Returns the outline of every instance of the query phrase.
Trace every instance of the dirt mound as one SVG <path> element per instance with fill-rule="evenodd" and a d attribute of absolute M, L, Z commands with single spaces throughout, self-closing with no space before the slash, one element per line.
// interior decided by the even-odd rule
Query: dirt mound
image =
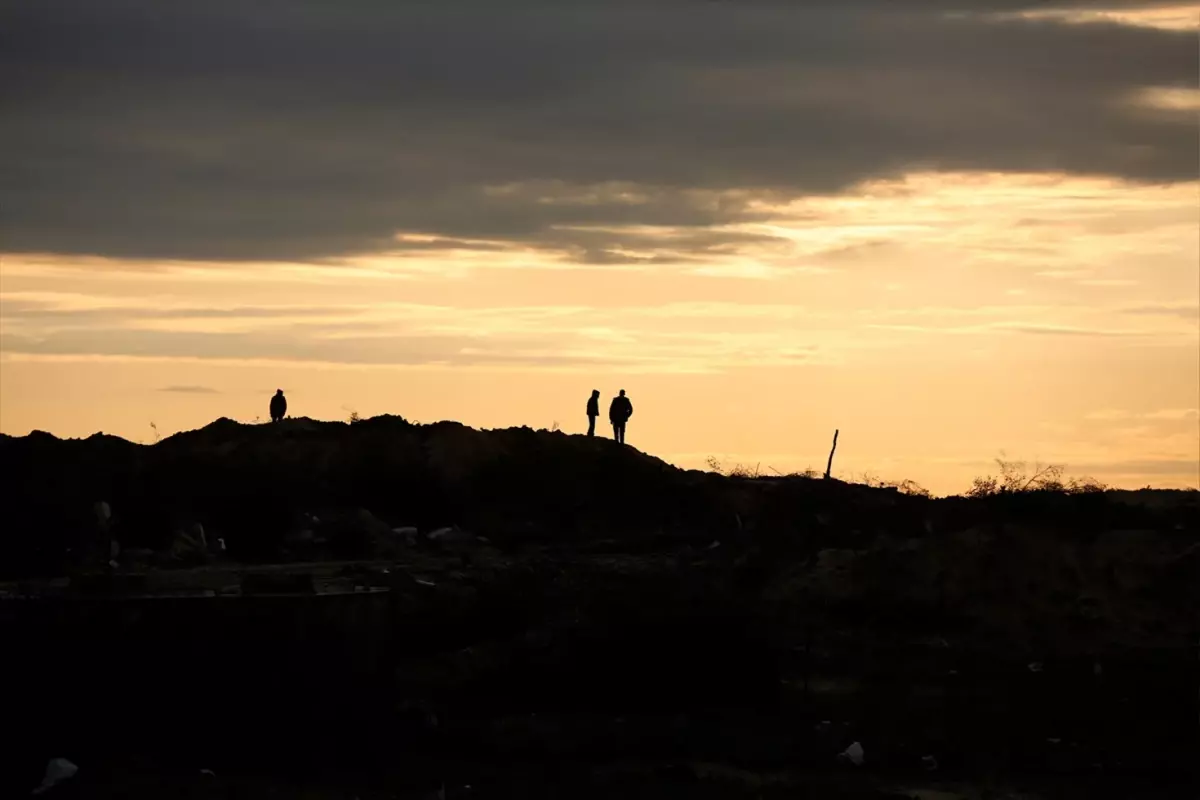
<path fill-rule="evenodd" d="M 100 435 L 83 440 L 62 440 L 40 433 L 18 438 L 0 436 L 0 457 L 12 476 L 7 482 L 6 567 L 10 572 L 61 571 L 63 560 L 93 534 L 89 509 L 102 499 L 114 509 L 114 528 L 125 547 L 161 549 L 178 526 L 200 521 L 211 537 L 224 538 L 233 558 L 274 559 L 297 514 L 332 508 L 366 508 L 389 523 L 426 529 L 454 525 L 514 540 L 523 536 L 568 539 L 581 531 L 611 528 L 632 535 L 659 527 L 660 502 L 684 473 L 661 461 L 610 441 L 520 428 L 482 432 L 449 422 L 417 427 L 393 416 L 349 424 L 290 419 L 277 424 L 243 425 L 227 419 L 144 446 Z"/>
<path fill-rule="evenodd" d="M 812 602 L 847 616 L 955 622 L 1022 648 L 1126 642 L 1182 641 L 1196 623 L 1186 610 L 1200 607 L 1200 578 L 1195 573 L 1200 509 L 1197 492 L 1050 493 L 933 500 L 835 481 L 800 478 L 737 478 L 683 470 L 611 440 L 520 428 L 480 431 L 450 421 L 416 426 L 398 417 L 379 417 L 347 424 L 296 418 L 273 424 L 243 425 L 226 418 L 146 447 L 100 434 L 81 440 L 62 440 L 40 432 L 19 438 L 0 436 L 0 457 L 6 469 L 3 568 L 10 578 L 62 574 L 104 549 L 96 544 L 109 533 L 127 553 L 176 552 L 183 532 L 200 530 L 186 558 L 148 558 L 161 566 L 215 559 L 246 562 L 397 557 L 413 546 L 451 548 L 466 562 L 479 543 L 510 554 L 536 547 L 564 558 L 611 553 L 697 552 L 726 562 L 743 590 L 795 605 Z M 113 519 L 100 531 L 93 510 L 98 501 L 109 503 Z M 456 535 L 428 538 L 441 528 Z"/>

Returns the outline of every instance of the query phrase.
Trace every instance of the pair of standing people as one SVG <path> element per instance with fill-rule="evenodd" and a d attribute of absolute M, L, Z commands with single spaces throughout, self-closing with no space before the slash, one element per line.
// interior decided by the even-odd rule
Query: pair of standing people
<path fill-rule="evenodd" d="M 625 394 L 623 388 L 611 402 L 609 408 L 609 418 L 614 430 L 614 439 L 622 444 L 625 440 L 625 429 L 628 419 L 632 416 L 633 410 L 632 404 Z M 596 419 L 599 415 L 599 390 L 593 390 L 587 405 L 587 414 L 589 421 L 587 436 L 594 436 Z"/>

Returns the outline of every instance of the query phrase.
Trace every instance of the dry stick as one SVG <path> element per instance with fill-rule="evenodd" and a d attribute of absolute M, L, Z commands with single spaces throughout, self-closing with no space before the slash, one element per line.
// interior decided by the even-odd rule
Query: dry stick
<path fill-rule="evenodd" d="M 827 468 L 823 478 L 829 479 L 831 475 L 831 470 L 834 453 L 836 449 L 839 431 L 835 429 L 835 433 L 833 439 L 833 443 L 827 464 Z"/>

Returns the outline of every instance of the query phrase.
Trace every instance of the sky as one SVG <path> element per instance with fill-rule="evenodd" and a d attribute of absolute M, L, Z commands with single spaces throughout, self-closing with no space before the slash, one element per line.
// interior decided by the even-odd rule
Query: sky
<path fill-rule="evenodd" d="M 1200 474 L 1200 4 L 1067 0 L 662 0 L 234 2 L 163 5 L 155 0 L 5 0 L 0 9 L 0 431 L 19 436 L 37 428 L 73 438 L 100 431 L 146 442 L 223 417 L 260 422 L 277 387 L 287 392 L 291 414 L 331 420 L 390 413 L 423 422 L 452 418 L 477 427 L 586 428 L 585 403 L 593 387 L 606 399 L 625 388 L 634 405 L 627 443 L 684 467 L 742 464 L 766 474 L 824 467 L 834 429 L 840 430 L 835 475 L 915 481 L 938 493 L 960 492 L 1004 459 L 1057 463 L 1115 486 L 1198 487 Z"/>

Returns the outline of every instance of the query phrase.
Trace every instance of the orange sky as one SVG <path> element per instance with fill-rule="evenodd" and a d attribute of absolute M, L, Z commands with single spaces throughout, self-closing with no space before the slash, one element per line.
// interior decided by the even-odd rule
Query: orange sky
<path fill-rule="evenodd" d="M 593 386 L 607 397 L 624 387 L 636 404 L 628 442 L 682 466 L 701 466 L 707 457 L 782 471 L 822 466 L 834 427 L 842 430 L 836 473 L 913 479 L 938 492 L 961 491 L 999 455 L 1058 462 L 1119 486 L 1197 486 L 1200 455 L 1200 233 L 1196 183 L 1159 187 L 1061 176 L 940 173 L 870 184 L 838 197 L 809 197 L 773 207 L 770 230 L 786 240 L 710 256 L 698 263 L 589 267 L 523 249 L 371 257 L 324 265 L 127 262 L 49 256 L 5 256 L 1 270 L 0 430 L 15 435 L 39 428 L 74 437 L 100 430 L 140 441 L 205 424 L 220 415 L 248 421 L 264 416 L 271 391 L 284 387 L 294 414 L 326 419 L 393 412 L 421 421 L 457 419 L 471 425 L 584 428 L 583 404 Z"/>
<path fill-rule="evenodd" d="M 224 417 L 260 420 L 276 387 L 286 390 L 292 415 L 334 419 L 390 413 L 425 422 L 452 418 L 480 428 L 525 425 L 582 432 L 589 390 L 627 391 L 635 407 L 627 442 L 686 468 L 712 458 L 770 473 L 823 467 L 834 428 L 841 431 L 835 475 L 916 481 L 939 494 L 963 491 L 999 457 L 1056 463 L 1116 486 L 1200 487 L 1200 181 L 1193 171 L 1200 90 L 1193 84 L 1198 6 L 1127 2 L 1043 4 L 891 4 L 869 0 L 789 12 L 772 3 L 710 4 L 685 16 L 672 4 L 542 6 L 532 0 L 499 17 L 362 4 L 355 10 L 300 3 L 287 15 L 218 0 L 160 17 L 137 5 L 56 0 L 99 31 L 80 40 L 51 6 L 13 10 L 13 45 L 0 66 L 14 76 L 0 148 L 13 156 L 0 188 L 0 432 L 86 436 L 98 430 L 145 442 Z M 228 47 L 195 50 L 218 33 Z"/>

